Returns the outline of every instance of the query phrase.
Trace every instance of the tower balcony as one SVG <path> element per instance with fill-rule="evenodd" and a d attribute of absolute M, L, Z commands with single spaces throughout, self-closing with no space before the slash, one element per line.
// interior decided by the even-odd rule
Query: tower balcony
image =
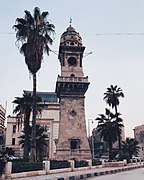
<path fill-rule="evenodd" d="M 88 76 L 86 77 L 74 77 L 76 76 L 68 77 L 58 76 L 56 84 L 56 91 L 58 98 L 63 97 L 61 96 L 66 97 L 84 97 L 84 95 L 87 90 L 90 83 L 88 81 Z"/>
<path fill-rule="evenodd" d="M 87 84 L 88 80 L 88 76 L 84 77 L 78 77 L 72 76 L 68 77 L 60 76 L 58 74 L 57 81 L 60 82 L 86 82 Z"/>

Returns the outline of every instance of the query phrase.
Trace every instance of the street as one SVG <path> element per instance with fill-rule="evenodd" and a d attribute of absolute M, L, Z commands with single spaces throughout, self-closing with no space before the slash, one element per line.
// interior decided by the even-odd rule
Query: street
<path fill-rule="evenodd" d="M 139 169 L 128 171 L 123 172 L 115 174 L 101 176 L 92 178 L 88 178 L 88 180 L 131 180 L 129 179 L 134 180 L 140 180 L 144 179 L 144 168 L 141 168 Z"/>

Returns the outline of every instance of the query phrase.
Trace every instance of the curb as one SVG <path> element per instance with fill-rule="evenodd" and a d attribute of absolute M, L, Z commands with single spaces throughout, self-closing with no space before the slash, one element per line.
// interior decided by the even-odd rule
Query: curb
<path fill-rule="evenodd" d="M 66 177 L 57 178 L 57 180 L 79 180 L 88 178 L 92 178 L 93 177 L 105 175 L 118 173 L 121 172 L 128 171 L 140 168 L 143 168 L 144 166 L 144 165 L 138 165 L 140 166 L 129 167 L 121 168 L 113 170 L 102 171 L 98 172 L 85 174 L 72 176 Z"/>

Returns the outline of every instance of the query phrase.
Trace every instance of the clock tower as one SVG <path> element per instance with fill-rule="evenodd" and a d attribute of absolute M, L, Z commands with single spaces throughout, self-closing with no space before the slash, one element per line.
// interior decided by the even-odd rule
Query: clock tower
<path fill-rule="evenodd" d="M 91 159 L 91 154 L 88 141 L 86 129 L 85 114 L 85 93 L 87 90 L 89 85 L 88 78 L 84 76 L 82 65 L 83 55 L 85 48 L 82 44 L 82 39 L 78 32 L 76 32 L 74 28 L 70 25 L 65 32 L 61 35 L 58 58 L 59 58 L 61 66 L 61 75 L 58 75 L 56 86 L 56 92 L 59 99 L 60 105 L 60 118 L 59 133 L 59 137 L 57 142 L 56 159 L 66 159 L 68 160 L 73 159 L 83 160 L 81 159 Z"/>

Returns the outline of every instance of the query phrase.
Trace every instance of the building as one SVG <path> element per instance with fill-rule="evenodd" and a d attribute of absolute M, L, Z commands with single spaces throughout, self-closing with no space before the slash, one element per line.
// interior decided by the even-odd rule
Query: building
<path fill-rule="evenodd" d="M 144 124 L 142 125 L 136 126 L 134 129 L 134 137 L 136 141 L 138 141 L 140 149 L 139 154 L 139 156 L 143 158 L 144 161 Z"/>
<path fill-rule="evenodd" d="M 6 142 L 5 140 L 6 147 L 11 148 L 14 150 L 14 155 L 20 157 L 22 157 L 23 153 L 23 152 L 19 144 L 19 137 L 21 136 L 22 126 L 20 123 L 21 119 L 18 118 L 14 116 L 10 116 L 10 114 L 7 118 L 7 122 L 6 135 Z"/>
<path fill-rule="evenodd" d="M 59 58 L 61 66 L 61 75 L 58 75 L 56 86 L 56 92 L 59 99 L 60 105 L 60 116 L 59 135 L 57 144 L 56 157 L 58 159 L 79 159 L 77 160 L 84 159 L 91 159 L 91 154 L 89 145 L 87 137 L 85 117 L 85 92 L 87 91 L 89 84 L 87 75 L 85 78 L 83 71 L 82 63 L 84 50 L 86 48 L 82 44 L 82 39 L 78 32 L 76 32 L 74 28 L 70 25 L 67 29 L 62 35 L 60 39 L 59 54 L 58 58 Z"/>
<path fill-rule="evenodd" d="M 37 92 L 37 95 L 41 97 L 42 101 L 42 102 L 39 103 L 39 105 L 42 109 L 42 112 L 40 116 L 37 116 L 36 123 L 44 126 L 49 138 L 48 143 L 48 148 L 46 151 L 46 158 L 50 158 L 51 159 L 55 158 L 56 149 L 56 145 L 55 143 L 58 138 L 59 116 L 59 104 L 57 98 L 56 93 L 52 92 Z M 12 147 L 15 151 L 15 155 L 21 157 L 22 157 L 23 153 L 23 152 L 19 144 L 19 138 L 18 138 L 21 134 L 23 127 L 23 125 L 18 126 L 18 118 L 10 116 L 8 116 L 7 121 L 6 141 L 6 146 L 8 147 Z M 24 89 L 24 93 L 33 93 L 30 91 L 25 91 Z"/>
<path fill-rule="evenodd" d="M 104 140 L 100 138 L 100 132 L 97 131 L 97 128 L 94 128 L 92 131 L 91 142 L 92 140 L 93 146 L 94 156 L 97 157 L 101 157 L 99 156 L 104 155 L 108 154 L 108 145 L 107 143 L 103 141 Z M 117 140 L 113 145 L 113 152 L 116 153 L 117 153 L 117 150 L 119 150 L 119 144 Z M 122 127 L 121 139 L 121 143 L 123 141 L 125 141 L 125 129 L 126 128 Z"/>
<path fill-rule="evenodd" d="M 5 146 L 5 121 L 6 117 L 5 119 L 6 111 L 2 106 L 1 104 L 0 106 L 0 151 L 2 151 L 2 150 Z"/>

